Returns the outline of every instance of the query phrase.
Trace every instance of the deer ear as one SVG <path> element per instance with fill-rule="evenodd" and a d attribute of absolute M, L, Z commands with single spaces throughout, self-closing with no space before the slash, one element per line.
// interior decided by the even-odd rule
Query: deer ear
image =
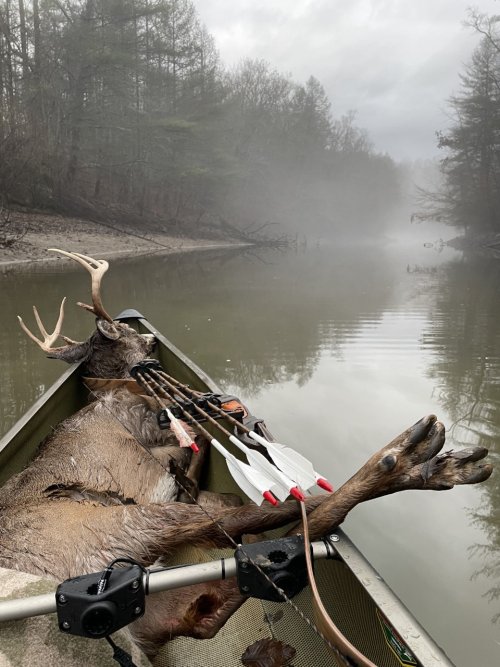
<path fill-rule="evenodd" d="M 96 319 L 96 326 L 100 333 L 106 338 L 110 340 L 116 340 L 120 337 L 120 333 L 114 324 L 104 319 Z"/>
<path fill-rule="evenodd" d="M 69 363 L 75 363 L 83 361 L 87 359 L 89 352 L 89 346 L 88 342 L 69 344 L 63 347 L 51 349 L 47 357 L 48 358 L 58 359 Z"/>

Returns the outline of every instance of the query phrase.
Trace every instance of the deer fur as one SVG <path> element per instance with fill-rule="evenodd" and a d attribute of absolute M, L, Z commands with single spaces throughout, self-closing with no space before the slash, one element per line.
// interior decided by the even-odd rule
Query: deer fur
<path fill-rule="evenodd" d="M 174 459 L 178 471 L 189 474 L 191 451 L 177 447 L 170 432 L 157 429 L 155 415 L 157 407 L 152 399 L 124 388 L 92 393 L 88 406 L 60 424 L 41 445 L 37 456 L 25 470 L 11 478 L 0 491 L 0 566 L 51 576 L 58 581 L 101 569 L 116 557 L 128 557 L 148 566 L 189 544 L 197 547 L 230 546 L 244 534 L 255 534 L 299 520 L 300 512 L 296 501 L 288 501 L 275 508 L 263 505 L 226 506 L 225 500 L 202 492 L 199 506 L 176 501 L 179 490 L 174 476 L 167 471 L 169 460 Z M 306 499 L 311 540 L 334 530 L 357 503 L 405 489 L 450 490 L 454 485 L 482 482 L 492 473 L 491 465 L 481 462 L 488 452 L 482 448 L 439 454 L 445 442 L 445 429 L 433 415 L 423 418 L 374 455 L 352 478 L 334 493 Z M 212 637 L 244 600 L 233 579 L 150 595 L 145 616 L 129 626 L 134 639 L 149 656 L 154 656 L 161 644 L 181 634 L 201 638 Z M 93 306 L 81 305 L 96 315 L 96 330 L 85 343 L 64 338 L 66 346 L 53 347 L 60 334 L 65 304 L 53 334 L 47 334 L 34 310 L 44 341 L 37 339 L 21 321 L 21 326 L 50 356 L 70 362 L 83 361 L 84 373 L 98 378 L 128 378 L 130 367 L 150 354 L 152 344 L 125 324 L 113 322 L 104 310 L 99 294 L 100 280 L 108 265 L 104 261 L 59 251 L 84 265 L 93 274 Z M 296 525 L 290 532 L 301 531 Z"/>

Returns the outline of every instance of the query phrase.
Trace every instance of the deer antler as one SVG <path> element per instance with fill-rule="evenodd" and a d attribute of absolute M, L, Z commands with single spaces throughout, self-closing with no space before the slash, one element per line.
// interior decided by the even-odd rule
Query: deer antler
<path fill-rule="evenodd" d="M 61 335 L 61 329 L 64 317 L 64 305 L 67 297 L 64 297 L 61 303 L 59 316 L 53 332 L 49 335 L 45 328 L 38 313 L 37 308 L 33 305 L 33 310 L 40 333 L 42 334 L 43 340 L 41 340 L 34 335 L 27 327 L 20 316 L 17 316 L 20 324 L 25 333 L 45 352 L 52 352 L 63 348 L 53 348 L 52 346 L 60 336 L 67 342 L 75 343 L 62 336 Z"/>
<path fill-rule="evenodd" d="M 103 306 L 100 295 L 100 287 L 102 278 L 109 267 L 107 260 L 98 260 L 80 253 L 66 251 L 50 247 L 49 251 L 53 251 L 72 259 L 80 264 L 91 274 L 92 282 L 92 299 L 93 307 L 78 301 L 78 305 L 92 313 L 97 317 L 107 320 L 109 323 L 113 323 L 113 319 L 106 311 Z"/>

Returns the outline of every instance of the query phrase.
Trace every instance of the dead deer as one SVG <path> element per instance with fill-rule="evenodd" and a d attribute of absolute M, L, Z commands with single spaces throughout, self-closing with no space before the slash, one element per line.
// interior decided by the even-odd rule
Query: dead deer
<path fill-rule="evenodd" d="M 148 566 L 187 545 L 229 547 L 244 534 L 255 534 L 296 521 L 301 516 L 296 501 L 288 501 L 275 508 L 249 504 L 235 507 L 211 496 L 201 498 L 205 506 L 178 503 L 176 481 L 165 469 L 165 462 L 173 456 L 181 467 L 187 468 L 190 451 L 176 447 L 170 434 L 157 429 L 155 414 L 157 407 L 151 399 L 123 388 L 101 393 L 75 415 L 61 423 L 41 446 L 38 455 L 24 471 L 11 478 L 0 491 L 0 566 L 51 576 L 58 581 L 104 568 L 113 558 L 128 557 Z M 316 539 L 337 527 L 357 503 L 405 489 L 447 490 L 458 484 L 474 484 L 488 479 L 493 467 L 482 462 L 488 451 L 482 448 L 439 454 L 445 442 L 445 427 L 432 415 L 422 419 L 378 452 L 349 480 L 332 495 L 307 498 L 310 539 Z M 63 336 L 64 299 L 54 333 L 48 334 L 34 308 L 42 340 L 33 335 L 20 319 L 23 330 L 50 356 L 70 362 L 83 361 L 85 374 L 96 377 L 127 378 L 131 366 L 149 355 L 152 344 L 125 324 L 114 322 L 104 309 L 100 295 L 100 282 L 109 264 L 80 254 L 58 251 L 83 265 L 92 275 L 92 306 L 78 304 L 96 316 L 96 330 L 86 342 L 77 342 Z M 150 595 L 145 616 L 130 626 L 133 637 L 149 656 L 153 656 L 162 643 L 180 635 L 202 638 L 213 637 L 244 600 L 233 579 Z M 145 444 L 163 457 L 158 462 L 139 443 Z M 60 336 L 67 343 L 61 347 L 53 347 Z"/>

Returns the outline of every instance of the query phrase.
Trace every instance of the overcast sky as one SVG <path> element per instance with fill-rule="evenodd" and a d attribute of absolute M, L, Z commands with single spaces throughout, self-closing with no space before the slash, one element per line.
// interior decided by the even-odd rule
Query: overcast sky
<path fill-rule="evenodd" d="M 283 73 L 290 73 L 295 80 L 303 82 L 312 74 L 322 82 L 330 98 L 334 115 L 338 116 L 350 109 L 356 109 L 358 125 L 367 129 L 378 150 L 389 153 L 397 159 L 427 158 L 438 154 L 435 144 L 435 130 L 447 128 L 446 98 L 459 89 L 458 73 L 468 61 L 478 39 L 471 29 L 463 27 L 467 7 L 472 5 L 487 13 L 500 13 L 500 3 L 493 0 L 351 0 L 195 0 L 201 19 L 215 39 L 223 62 L 230 67 L 246 57 L 264 59 Z"/>

